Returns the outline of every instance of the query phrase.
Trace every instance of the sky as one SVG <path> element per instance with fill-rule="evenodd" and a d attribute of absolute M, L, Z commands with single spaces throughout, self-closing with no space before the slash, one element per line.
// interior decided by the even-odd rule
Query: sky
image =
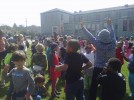
<path fill-rule="evenodd" d="M 81 10 L 84 11 L 98 9 L 107 8 L 111 7 L 122 6 L 126 4 L 130 5 L 133 4 L 134 4 L 134 0 L 0 0 L 0 25 L 8 25 L 12 26 L 15 22 L 18 25 L 22 25 L 26 26 L 26 18 L 27 20 L 27 26 L 34 25 L 40 26 L 40 13 L 56 8 L 62 9 L 67 11 L 72 12 Z"/>

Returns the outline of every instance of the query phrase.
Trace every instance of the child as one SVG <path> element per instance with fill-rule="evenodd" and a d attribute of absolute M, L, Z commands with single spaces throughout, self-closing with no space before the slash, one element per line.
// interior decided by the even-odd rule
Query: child
<path fill-rule="evenodd" d="M 31 48 L 32 54 L 32 58 L 33 56 L 36 52 L 37 52 L 35 47 L 38 43 L 38 40 L 36 40 L 38 39 L 34 40 L 33 39 Z"/>
<path fill-rule="evenodd" d="M 119 42 L 117 43 L 116 52 L 116 58 L 118 58 L 121 62 L 122 66 L 124 64 L 124 60 L 122 55 L 123 49 L 122 51 L 123 42 Z M 121 66 L 120 68 L 118 67 L 119 68 L 118 71 L 121 72 Z"/>
<path fill-rule="evenodd" d="M 14 68 L 8 73 L 9 66 L 7 65 L 5 65 L 4 70 L 4 75 L 6 79 L 8 77 L 12 79 L 14 90 L 12 91 L 14 91 L 12 96 L 12 100 L 22 100 L 26 99 L 27 100 L 32 100 L 30 99 L 31 97 L 32 92 L 33 94 L 34 88 L 34 81 L 31 75 L 31 73 L 29 69 L 24 66 L 25 64 L 26 56 L 24 52 L 22 51 L 18 51 L 20 50 L 16 51 L 13 53 L 12 60 L 14 63 L 16 67 L 17 68 Z"/>
<path fill-rule="evenodd" d="M 15 44 L 10 44 L 10 46 L 8 48 L 8 52 L 4 59 L 3 64 L 4 65 L 10 65 L 10 67 L 9 71 L 11 71 L 14 67 L 14 65 L 11 58 L 14 51 L 15 52 L 17 49 L 17 45 Z M 2 75 L 2 79 L 1 83 L 2 81 L 1 85 L 4 86 L 5 84 L 5 80 L 3 80 L 3 76 Z M 3 72 L 2 71 L 2 73 L 3 73 Z"/>
<path fill-rule="evenodd" d="M 42 44 L 38 44 L 37 43 L 36 48 L 37 53 L 34 54 L 31 61 L 31 64 L 35 77 L 37 73 L 39 73 L 43 75 L 44 77 L 44 73 L 47 66 L 47 59 L 45 54 L 43 54 L 44 46 Z"/>
<path fill-rule="evenodd" d="M 64 40 L 63 43 L 63 47 L 60 48 L 60 52 L 59 53 L 61 62 L 63 63 L 66 53 L 66 49 L 67 41 Z"/>
<path fill-rule="evenodd" d="M 61 72 L 57 71 L 54 70 L 57 65 L 59 65 L 59 61 L 58 57 L 56 53 L 57 50 L 58 52 L 58 45 L 56 43 L 52 43 L 54 44 L 51 44 L 51 48 L 50 57 L 50 79 L 52 83 L 52 91 L 51 96 L 54 97 L 59 97 L 58 94 L 58 93 L 56 89 L 56 82 L 58 77 L 60 77 L 60 73 Z"/>
<path fill-rule="evenodd" d="M 34 94 L 36 97 L 37 99 L 38 97 L 42 98 L 42 96 L 48 95 L 47 90 L 44 84 L 45 81 L 44 76 L 40 75 L 42 74 L 37 74 L 37 75 L 34 80 L 35 82 L 35 93 Z"/>
<path fill-rule="evenodd" d="M 124 54 L 123 55 L 124 59 L 128 62 L 130 63 L 128 63 L 129 77 L 129 86 L 130 90 L 131 94 L 130 92 L 130 97 L 133 97 L 134 99 L 134 45 L 131 49 L 131 53 L 129 57 L 130 58 L 126 58 Z"/>
<path fill-rule="evenodd" d="M 55 70 L 60 71 L 66 71 L 65 77 L 66 83 L 66 100 L 74 100 L 75 96 L 76 98 L 76 100 L 84 100 L 83 95 L 83 79 L 81 77 L 81 73 L 82 69 L 84 69 L 88 68 L 92 66 L 91 62 L 83 55 L 79 53 L 76 52 L 80 49 L 80 46 L 77 40 L 70 40 L 67 45 L 67 54 L 65 58 L 64 64 L 59 66 L 56 66 Z M 83 63 L 87 64 L 82 68 Z"/>
<path fill-rule="evenodd" d="M 86 54 L 85 52 L 84 54 L 92 63 L 92 67 L 89 68 L 83 71 L 84 73 L 84 88 L 86 100 L 88 100 L 88 93 L 91 83 L 92 75 L 94 67 L 94 55 L 95 57 L 94 52 L 96 52 L 91 50 L 93 50 L 92 47 L 93 46 L 89 46 L 89 45 L 85 47 Z"/>
<path fill-rule="evenodd" d="M 98 81 L 98 85 L 99 83 L 102 87 L 101 98 L 101 100 L 123 100 L 124 97 L 126 92 L 126 83 L 125 79 L 121 73 L 118 73 L 118 67 L 121 67 L 121 63 L 119 59 L 115 58 L 110 58 L 107 63 L 106 66 L 106 70 L 105 68 L 104 72 L 100 73 L 100 76 L 99 74 L 97 81 Z"/>
<path fill-rule="evenodd" d="M 9 45 L 9 44 L 5 37 L 4 38 L 4 34 L 0 29 L 0 67 L 1 67 L 1 63 L 2 61 L 5 57 L 7 53 L 7 51 L 6 50 Z M 0 69 L 1 71 L 1 68 Z"/>

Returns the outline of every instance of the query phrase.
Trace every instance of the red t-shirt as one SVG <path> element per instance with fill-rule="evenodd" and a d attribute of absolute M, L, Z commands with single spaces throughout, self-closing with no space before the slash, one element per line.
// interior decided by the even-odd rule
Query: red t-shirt
<path fill-rule="evenodd" d="M 124 60 L 121 52 L 122 52 L 122 49 L 120 48 L 116 48 L 116 58 L 118 58 L 121 62 L 122 66 L 124 64 Z"/>

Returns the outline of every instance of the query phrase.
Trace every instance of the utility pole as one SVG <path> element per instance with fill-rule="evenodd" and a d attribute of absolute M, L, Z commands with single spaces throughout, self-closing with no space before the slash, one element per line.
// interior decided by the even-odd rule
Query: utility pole
<path fill-rule="evenodd" d="M 27 31 L 27 17 L 26 20 L 26 34 L 28 34 Z"/>

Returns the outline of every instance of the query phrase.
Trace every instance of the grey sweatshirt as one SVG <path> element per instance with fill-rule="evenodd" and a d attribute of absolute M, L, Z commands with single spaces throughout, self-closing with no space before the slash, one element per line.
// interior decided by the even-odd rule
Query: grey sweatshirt
<path fill-rule="evenodd" d="M 17 93 L 25 90 L 29 91 L 27 92 L 31 94 L 34 92 L 34 87 L 35 85 L 34 80 L 31 74 L 31 72 L 28 68 L 24 67 L 24 68 L 20 70 L 21 69 L 14 68 L 8 73 L 4 73 L 5 78 L 10 77 L 12 79 L 14 87 L 14 91 Z"/>

